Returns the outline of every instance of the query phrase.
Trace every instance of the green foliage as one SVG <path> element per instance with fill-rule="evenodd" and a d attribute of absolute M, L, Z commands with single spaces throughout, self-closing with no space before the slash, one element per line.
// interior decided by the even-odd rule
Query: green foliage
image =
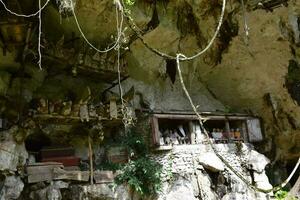
<path fill-rule="evenodd" d="M 280 190 L 276 192 L 275 195 L 276 200 L 284 200 L 287 196 L 288 192 L 283 190 Z"/>
<path fill-rule="evenodd" d="M 127 148 L 127 150 L 131 158 L 131 161 L 125 165 L 121 171 L 123 172 L 115 178 L 115 184 L 128 184 L 131 188 L 137 192 L 142 195 L 149 195 L 154 194 L 159 191 L 160 191 L 161 187 L 161 178 L 162 166 L 158 163 L 150 159 L 147 155 L 149 151 L 144 139 L 142 135 L 134 132 L 130 132 L 121 140 L 121 145 Z"/>
<path fill-rule="evenodd" d="M 160 191 L 162 185 L 160 176 L 162 171 L 162 166 L 156 162 L 146 157 L 143 157 L 136 160 L 131 161 L 123 168 L 122 173 L 115 178 L 115 183 L 120 184 L 126 183 L 134 190 L 142 195 L 149 195 L 154 194 L 159 191 Z"/>
<path fill-rule="evenodd" d="M 137 133 L 133 132 L 129 132 L 122 140 L 121 142 L 123 147 L 127 148 L 128 154 L 129 152 L 130 157 L 135 158 L 140 157 L 144 157 L 148 153 L 148 149 L 143 137 L 143 136 Z"/>
<path fill-rule="evenodd" d="M 170 181 L 173 181 L 174 176 L 173 178 L 172 166 L 173 160 L 174 159 L 173 155 L 170 155 L 168 159 L 168 165 L 166 169 L 167 176 Z"/>
<path fill-rule="evenodd" d="M 276 192 L 275 195 L 276 200 L 297 200 L 297 198 L 292 196 L 289 196 L 287 191 L 283 190 L 280 190 Z"/>
<path fill-rule="evenodd" d="M 125 5 L 129 6 L 133 6 L 135 4 L 135 0 L 124 0 Z"/>

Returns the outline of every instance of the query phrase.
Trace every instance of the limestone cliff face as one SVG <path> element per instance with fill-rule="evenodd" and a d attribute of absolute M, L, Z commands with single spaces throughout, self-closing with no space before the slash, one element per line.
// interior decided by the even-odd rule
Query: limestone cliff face
<path fill-rule="evenodd" d="M 242 14 L 238 6 L 229 1 L 227 5 L 225 19 L 220 33 L 211 50 L 199 58 L 182 64 L 189 91 L 193 93 L 198 87 L 197 81 L 206 86 L 218 100 L 231 111 L 248 112 L 261 116 L 264 122 L 266 141 L 262 149 L 266 152 L 274 152 L 269 155 L 277 159 L 296 159 L 299 155 L 300 144 L 299 121 L 300 110 L 297 102 L 292 98 L 288 88 L 287 81 L 289 70 L 289 64 L 291 60 L 299 61 L 299 41 L 299 25 L 295 28 L 295 19 L 299 14 L 299 3 L 291 1 L 288 7 L 283 7 L 270 12 L 259 10 L 247 12 L 247 24 L 250 29 L 249 38 L 245 38 L 244 21 Z M 147 43 L 160 50 L 173 55 L 177 52 L 182 52 L 186 55 L 192 55 L 207 44 L 215 29 L 220 11 L 220 2 L 213 2 L 169 1 L 163 10 L 158 2 L 157 6 L 159 23 L 156 28 L 145 33 L 144 38 Z M 161 81 L 161 71 L 167 64 L 163 58 L 157 56 L 144 47 L 139 40 L 135 40 L 130 46 L 130 50 L 127 54 L 130 63 L 129 68 L 133 78 L 151 82 Z M 205 104 L 199 107 L 205 110 Z M 196 102 L 200 97 L 194 96 Z"/>
<path fill-rule="evenodd" d="M 254 114 L 262 118 L 265 137 L 265 142 L 254 144 L 256 149 L 268 156 L 273 163 L 286 163 L 272 171 L 272 183 L 281 183 L 283 178 L 300 154 L 300 0 L 289 0 L 287 7 L 276 8 L 272 12 L 261 9 L 256 10 L 248 9 L 246 13 L 249 38 L 246 38 L 242 8 L 238 0 L 228 0 L 221 30 L 211 48 L 203 55 L 193 60 L 180 63 L 185 83 L 195 104 L 203 111 L 244 112 Z M 26 59 L 21 62 L 23 48 L 20 46 L 12 48 L 5 45 L 0 34 L 0 65 L 0 117 L 7 116 L 12 124 L 25 121 L 33 99 L 45 98 L 53 102 L 73 100 L 75 105 L 90 98 L 90 92 L 97 103 L 106 97 L 102 92 L 107 88 L 118 94 L 118 85 L 110 86 L 117 76 L 113 76 L 109 84 L 105 81 L 110 75 L 93 78 L 93 73 L 85 75 L 77 69 L 84 60 L 97 61 L 96 67 L 103 66 L 108 70 L 116 66 L 117 51 L 114 50 L 108 53 L 97 53 L 89 47 L 82 38 L 71 12 L 59 13 L 57 1 L 52 1 L 42 13 L 42 36 L 43 70 L 38 70 L 36 49 L 38 38 L 35 28 L 30 40 Z M 172 56 L 181 53 L 190 56 L 205 48 L 213 35 L 219 20 L 223 0 L 133 0 L 134 5 L 127 5 L 126 11 L 142 33 L 144 40 L 148 45 Z M 121 83 L 125 93 L 134 87 L 136 94 L 130 104 L 139 109 L 141 98 L 149 104 L 150 109 L 166 111 L 171 110 L 192 110 L 181 87 L 176 68 L 176 61 L 160 57 L 147 48 L 130 28 L 126 18 L 124 18 L 122 31 L 121 60 L 130 77 Z M 73 0 L 76 5 L 75 11 L 83 32 L 89 41 L 97 47 L 102 49 L 113 44 L 116 39 L 117 25 L 114 0 Z M 195 196 L 200 196 L 201 191 L 196 179 L 203 180 L 202 183 L 214 200 L 216 195 L 211 189 L 212 181 L 204 169 L 207 163 L 197 169 L 198 177 L 180 178 L 173 185 L 169 184 L 164 185 L 165 196 L 178 197 L 183 194 L 191 194 L 191 199 Z M 33 132 L 51 133 L 52 140 L 71 142 L 83 146 L 81 138 L 72 140 L 72 136 L 64 133 L 71 132 L 71 125 L 62 126 L 29 127 L 30 131 L 21 130 L 20 141 Z M 246 177 L 254 179 L 255 183 L 270 187 L 269 182 L 264 170 L 268 160 L 263 166 L 263 170 L 254 172 L 254 178 L 247 172 Z M 245 194 L 245 186 L 237 183 L 232 178 L 232 193 L 225 195 L 224 199 L 238 198 L 239 193 Z M 10 1 L 20 3 L 20 9 L 26 13 L 31 13 L 38 8 L 35 0 Z M 187 155 L 184 153 L 173 163 L 179 175 L 182 166 L 189 167 L 181 158 L 190 163 L 194 163 L 186 159 Z M 5 185 L 10 190 L 17 184 L 22 191 L 24 184 L 12 176 Z M 242 168 L 233 151 L 224 156 L 238 169 Z M 6 141 L 12 151 L 26 152 L 24 146 Z M 15 168 L 17 160 L 8 160 L 6 168 Z M 254 161 L 261 165 L 266 158 L 262 158 L 255 151 L 254 158 L 260 158 Z M 30 19 L 34 28 L 38 22 L 34 19 Z M 120 194 L 124 194 L 128 189 L 120 188 Z M 210 156 L 205 153 L 199 152 L 199 155 Z M 225 148 L 219 152 L 228 152 Z M 191 148 L 191 155 L 196 152 Z M 185 152 L 188 146 L 181 149 Z M 174 187 L 180 184 L 185 187 Z M 0 5 L 0 15 L 3 9 Z M 255 0 L 248 0 L 249 4 Z M 182 153 L 179 151 L 173 155 Z M 23 157 L 27 158 L 27 152 Z M 101 190 L 94 188 L 96 192 Z M 6 160 L 11 158 L 6 156 Z"/>
<path fill-rule="evenodd" d="M 270 12 L 263 10 L 247 11 L 247 23 L 250 28 L 248 45 L 245 44 L 244 23 L 241 6 L 238 1 L 229 0 L 227 4 L 223 25 L 219 34 L 211 49 L 202 56 L 192 61 L 182 62 L 182 68 L 185 81 L 195 103 L 200 105 L 200 109 L 204 111 L 226 110 L 251 112 L 262 117 L 267 141 L 262 147 L 265 152 L 276 152 L 269 157 L 286 160 L 295 159 L 299 156 L 300 144 L 300 108 L 288 89 L 291 84 L 287 85 L 292 59 L 297 69 L 300 57 L 299 38 L 299 25 L 300 5 L 299 1 L 293 0 L 289 1 L 288 7 L 282 7 Z M 134 6 L 128 6 L 132 18 L 142 31 L 146 42 L 151 46 L 171 55 L 181 52 L 188 56 L 194 54 L 205 47 L 215 31 L 220 14 L 222 1 L 201 0 L 197 1 L 187 0 L 154 1 L 146 0 L 142 1 L 136 0 Z M 179 106 L 181 110 L 190 108 L 179 85 L 176 69 L 176 63 L 158 56 L 145 47 L 130 29 L 124 18 L 123 45 L 122 58 L 126 59 L 130 80 L 123 83 L 129 89 L 132 84 L 138 84 L 137 88 L 145 93 L 145 98 L 153 104 L 154 108 L 163 109 L 168 109 Z M 104 48 L 115 40 L 116 22 L 115 8 L 112 0 L 76 0 L 76 12 L 83 31 L 87 37 L 95 46 Z M 33 73 L 36 66 L 28 66 L 29 74 L 39 74 L 33 79 L 28 78 L 26 86 L 29 101 L 32 96 L 38 96 L 43 93 L 55 95 L 61 91 L 73 90 L 80 94 L 81 89 L 72 87 L 75 83 L 85 88 L 84 84 L 89 82 L 89 78 L 83 78 L 79 81 L 59 74 L 65 70 L 52 63 L 51 68 L 59 68 L 58 72 L 50 74 L 38 72 Z M 72 15 L 65 17 L 60 16 L 56 5 L 50 4 L 43 13 L 43 32 L 46 40 L 55 43 L 64 35 L 66 41 L 80 36 Z M 0 56 L 0 64 L 2 72 L 0 76 L 1 85 L 0 90 L 3 96 L 12 93 L 17 86 L 17 76 L 11 76 L 11 71 L 15 72 L 19 66 L 16 61 L 18 54 L 13 51 Z M 29 7 L 33 3 L 29 0 L 20 3 L 22 8 L 27 11 L 34 10 L 35 6 Z M 90 84 L 95 86 L 95 90 L 103 86 L 94 81 Z M 300 92 L 297 88 L 292 87 L 295 94 Z M 64 82 L 69 84 L 58 84 L 57 80 Z"/>
<path fill-rule="evenodd" d="M 288 72 L 290 60 L 299 60 L 297 53 L 299 51 L 292 38 L 296 38 L 300 35 L 295 35 L 290 21 L 297 15 L 295 5 L 291 3 L 289 7 L 277 9 L 271 13 L 267 13 L 263 11 L 257 11 L 248 13 L 248 25 L 250 28 L 249 45 L 245 45 L 243 31 L 243 20 L 241 16 L 237 16 L 240 28 L 239 35 L 233 39 L 228 48 L 228 51 L 222 55 L 222 62 L 215 67 L 210 69 L 199 66 L 206 72 L 200 74 L 203 78 L 208 86 L 220 99 L 224 104 L 228 105 L 234 110 L 242 110 L 249 109 L 254 113 L 262 117 L 265 123 L 265 131 L 268 143 L 265 147 L 269 151 L 275 147 L 270 144 L 275 144 L 277 159 L 294 159 L 299 157 L 299 146 L 300 142 L 299 125 L 300 125 L 299 116 L 300 112 L 298 103 L 292 98 L 287 85 Z M 292 75 L 299 76 L 295 74 Z"/>
<path fill-rule="evenodd" d="M 243 15 L 238 4 L 229 1 L 227 5 L 225 19 L 220 33 L 212 48 L 206 54 L 199 58 L 182 64 L 186 82 L 192 94 L 198 87 L 197 81 L 206 86 L 218 100 L 224 104 L 231 111 L 250 112 L 261 116 L 265 124 L 264 129 L 267 142 L 263 146 L 264 152 L 272 152 L 270 156 L 277 159 L 296 159 L 299 155 L 300 144 L 299 121 L 300 110 L 297 102 L 291 96 L 287 83 L 290 61 L 299 59 L 299 20 L 296 27 L 295 22 L 299 13 L 299 3 L 291 0 L 288 7 L 282 7 L 270 12 L 259 10 L 247 12 L 247 24 L 250 29 L 249 39 L 245 36 Z M 172 55 L 178 52 L 182 52 L 186 55 L 191 55 L 204 48 L 211 37 L 215 29 L 220 11 L 220 2 L 190 1 L 170 1 L 164 4 L 156 2 L 157 26 L 145 32 L 144 37 L 146 42 L 153 47 Z M 130 75 L 135 79 L 150 83 L 156 83 L 165 78 L 165 68 L 167 64 L 166 60 L 156 55 L 143 46 L 139 40 L 134 40 L 130 45 L 130 51 L 126 54 L 129 64 Z M 201 110 L 206 110 L 205 104 L 200 106 Z M 200 99 L 194 96 L 195 102 Z M 132 19 L 138 19 L 134 14 Z"/>

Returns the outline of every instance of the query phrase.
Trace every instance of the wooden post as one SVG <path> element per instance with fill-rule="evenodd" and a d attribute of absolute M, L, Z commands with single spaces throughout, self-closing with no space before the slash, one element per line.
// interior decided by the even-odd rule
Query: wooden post
<path fill-rule="evenodd" d="M 88 137 L 89 152 L 90 168 L 90 182 L 92 186 L 93 184 L 94 173 L 93 164 L 93 153 L 92 149 L 91 138 L 89 134 Z"/>
<path fill-rule="evenodd" d="M 156 117 L 152 117 L 151 119 L 152 135 L 153 143 L 155 146 L 159 146 L 160 143 L 159 143 L 161 135 L 160 137 L 159 133 L 159 129 L 158 118 Z"/>
<path fill-rule="evenodd" d="M 242 124 L 242 128 L 241 132 L 242 130 L 242 135 L 244 143 L 248 143 L 248 141 L 247 128 L 246 121 L 243 121 Z"/>
<path fill-rule="evenodd" d="M 231 143 L 232 141 L 230 127 L 229 121 L 227 119 L 225 122 L 225 131 L 228 138 L 228 142 Z"/>

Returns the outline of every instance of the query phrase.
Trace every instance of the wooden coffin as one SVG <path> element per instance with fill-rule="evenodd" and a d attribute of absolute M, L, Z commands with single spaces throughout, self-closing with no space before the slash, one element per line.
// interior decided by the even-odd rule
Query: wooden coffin
<path fill-rule="evenodd" d="M 56 180 L 65 180 L 82 181 L 87 182 L 89 180 L 90 172 L 88 171 L 67 171 L 63 169 L 59 168 L 55 168 L 53 171 L 53 179 Z"/>
<path fill-rule="evenodd" d="M 80 158 L 73 156 L 68 156 L 64 157 L 55 157 L 47 158 L 40 160 L 43 162 L 59 162 L 63 164 L 65 166 L 79 166 L 80 160 Z"/>
<path fill-rule="evenodd" d="M 62 163 L 52 162 L 48 162 L 46 163 L 36 163 L 26 166 L 26 170 L 28 177 L 28 183 L 35 183 L 45 181 L 49 181 L 53 180 L 53 170 L 55 169 L 59 169 L 63 168 L 63 167 Z"/>
<path fill-rule="evenodd" d="M 54 157 L 61 157 L 72 156 L 76 153 L 75 152 L 74 148 L 70 147 L 46 147 L 48 148 L 44 148 L 40 151 L 40 155 L 42 159 Z"/>
<path fill-rule="evenodd" d="M 96 183 L 110 183 L 114 181 L 114 175 L 112 171 L 95 171 L 94 174 L 94 179 Z"/>
<path fill-rule="evenodd" d="M 113 147 L 109 148 L 109 149 L 107 153 L 107 157 L 109 161 L 109 162 L 116 163 L 127 163 L 128 161 L 128 154 L 126 149 L 122 147 Z"/>

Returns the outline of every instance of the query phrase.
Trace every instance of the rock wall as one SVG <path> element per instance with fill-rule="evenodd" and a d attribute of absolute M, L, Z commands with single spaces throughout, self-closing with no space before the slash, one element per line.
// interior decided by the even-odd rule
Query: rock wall
<path fill-rule="evenodd" d="M 263 200 L 268 199 L 268 195 L 258 192 L 253 191 L 243 182 L 216 156 L 211 148 L 208 144 L 200 144 L 196 145 L 175 145 L 171 151 L 155 151 L 149 156 L 163 166 L 162 178 L 163 184 L 162 190 L 156 196 L 146 197 L 142 197 L 142 199 L 155 200 L 164 200 L 195 199 L 206 200 L 257 199 Z M 59 181 L 42 182 L 28 185 L 24 188 L 23 178 L 20 176 L 22 168 L 27 157 L 27 153 L 25 149 L 4 149 L 15 154 L 11 154 L 0 153 L 1 165 L 1 182 L 1 188 L 0 199 L 27 199 L 55 200 L 66 199 L 89 200 L 98 199 L 112 199 L 121 200 L 140 199 L 140 196 L 125 185 L 115 187 L 112 183 L 90 185 Z M 272 188 L 266 175 L 265 168 L 270 162 L 268 158 L 254 150 L 253 146 L 249 144 L 232 143 L 230 144 L 215 144 L 215 148 L 235 170 L 251 183 L 262 189 L 268 189 Z M 10 137 L 16 132 L 21 130 L 13 128 L 6 132 Z M 13 138 L 9 138 L 5 140 L 11 143 L 10 147 L 13 148 L 18 145 L 13 142 Z M 14 156 L 18 156 L 18 160 L 14 160 L 8 159 L 8 156 Z M 17 167 L 20 172 L 17 172 Z"/>
<path fill-rule="evenodd" d="M 237 111 L 248 112 L 261 116 L 264 122 L 264 129 L 267 141 L 260 145 L 260 150 L 268 153 L 268 157 L 274 158 L 274 162 L 282 160 L 293 161 L 299 157 L 300 141 L 300 109 L 296 97 L 290 93 L 299 94 L 299 77 L 292 67 L 299 68 L 300 51 L 299 44 L 299 21 L 300 5 L 298 0 L 289 0 L 289 7 L 281 7 L 271 12 L 260 10 L 247 12 L 247 22 L 250 29 L 249 42 L 245 45 L 244 24 L 239 2 L 235 1 L 228 1 L 223 25 L 220 33 L 212 47 L 206 54 L 192 61 L 182 63 L 184 79 L 193 99 L 202 111 Z M 172 0 L 168 1 L 138 1 L 130 8 L 132 17 L 142 31 L 146 42 L 153 47 L 172 55 L 181 52 L 187 55 L 191 55 L 204 48 L 213 34 L 220 13 L 221 1 L 211 1 L 205 0 L 193 1 Z M 161 198 L 182 198 L 183 194 L 193 199 L 205 194 L 200 191 L 204 188 L 211 199 L 221 197 L 225 199 L 240 198 L 248 192 L 243 185 L 228 178 L 234 176 L 215 158 L 210 164 L 211 150 L 202 147 L 181 149 L 176 147 L 172 152 L 156 155 L 158 160 L 164 164 L 165 170 L 164 176 L 165 184 Z M 132 86 L 143 95 L 134 97 L 133 105 L 141 108 L 141 96 L 150 109 L 161 110 L 190 110 L 190 106 L 183 93 L 179 83 L 174 62 L 157 56 L 143 45 L 125 23 L 123 32 L 122 57 L 126 60 L 130 79 L 122 83 L 125 92 Z M 48 74 L 44 71 L 39 71 L 36 65 L 36 61 L 33 57 L 26 66 L 23 84 L 24 90 L 24 105 L 33 98 L 43 96 L 49 98 L 63 97 L 70 91 L 74 92 L 78 100 L 88 84 L 96 94 L 105 86 L 86 77 L 74 77 L 69 71 L 72 66 L 65 66 L 55 63 L 42 63 L 55 70 Z M 82 28 L 87 37 L 98 47 L 105 47 L 115 39 L 116 25 L 113 2 L 109 0 L 98 1 L 78 0 L 76 10 Z M 21 80 L 19 73 L 20 66 L 19 49 L 11 49 L 5 54 L 1 44 L 0 67 L 1 73 L 0 78 L 1 114 L 3 110 L 15 123 L 20 111 L 16 109 L 16 100 L 19 96 Z M 64 36 L 66 42 L 81 36 L 72 17 L 62 17 L 58 12 L 55 4 L 47 6 L 43 15 L 43 32 L 45 47 L 49 43 L 59 49 L 59 40 Z M 10 138 L 2 140 L 4 151 L 1 151 L 0 166 L 2 171 L 9 171 L 5 182 L 5 188 L 1 198 L 9 198 L 13 190 L 19 191 L 23 186 L 19 179 L 14 176 L 19 164 L 23 165 L 28 155 L 23 146 Z M 253 161 L 252 166 L 245 167 L 240 164 L 249 164 L 258 154 L 249 147 L 240 155 L 236 155 L 234 146 L 220 147 L 221 152 L 243 175 L 261 187 L 270 187 L 264 171 L 265 165 L 268 161 L 263 157 L 265 164 L 258 166 L 261 160 Z M 212 173 L 218 173 L 224 175 L 225 188 L 212 189 L 214 180 Z M 29 13 L 36 8 L 34 3 L 29 0 L 20 2 L 23 9 Z M 51 193 L 53 187 L 57 192 L 57 187 L 50 184 L 42 187 L 42 194 Z M 82 192 L 97 190 L 94 188 L 83 188 Z M 252 197 L 258 194 L 250 193 L 252 200 L 259 197 Z M 9 153 L 11 151 L 17 154 L 18 158 Z M 224 195 L 224 190 L 229 190 L 228 194 Z M 199 181 L 202 187 L 197 186 Z M 197 157 L 194 162 L 193 155 Z M 204 157 L 201 152 L 205 152 Z"/>
<path fill-rule="evenodd" d="M 228 1 L 221 31 L 211 49 L 202 56 L 192 61 L 182 63 L 182 68 L 185 81 L 194 100 L 201 110 L 205 111 L 222 110 L 251 112 L 262 117 L 265 123 L 266 142 L 261 149 L 276 160 L 295 160 L 299 155 L 299 120 L 300 110 L 298 105 L 291 96 L 289 89 L 297 96 L 299 92 L 297 84 L 287 87 L 286 80 L 289 70 L 289 64 L 291 60 L 298 66 L 299 60 L 299 2 L 295 0 L 289 0 L 289 7 L 281 7 L 269 13 L 265 10 L 247 11 L 247 24 L 250 29 L 248 47 L 245 43 L 244 23 L 242 10 L 238 1 Z M 132 18 L 142 32 L 146 42 L 151 46 L 172 55 L 180 52 L 186 55 L 192 55 L 205 47 L 215 30 L 221 8 L 221 1 L 209 1 L 205 0 L 193 1 L 171 0 L 169 1 L 135 1 L 133 6 L 128 7 Z M 128 64 L 127 68 L 130 76 L 137 88 L 142 84 L 141 89 L 146 89 L 143 94 L 153 108 L 162 109 L 190 109 L 178 83 L 174 62 L 158 56 L 145 47 L 124 22 L 122 46 L 122 56 Z M 103 48 L 115 40 L 116 24 L 113 1 L 104 0 L 99 3 L 95 1 L 79 0 L 76 3 L 76 12 L 83 31 L 87 37 L 95 46 Z M 78 89 L 71 86 L 77 85 L 83 88 L 87 85 L 95 85 L 95 92 L 102 88 L 99 84 L 87 79 L 72 80 L 71 73 L 65 73 L 67 67 L 51 63 L 43 63 L 57 70 L 50 77 L 38 71 L 35 61 L 25 68 L 27 76 L 24 87 L 27 103 L 32 97 L 47 96 L 59 96 L 70 90 L 77 95 L 84 89 Z M 43 13 L 43 32 L 47 43 L 55 46 L 59 50 L 59 41 L 63 35 L 66 42 L 81 36 L 71 15 L 62 15 L 58 12 L 57 5 L 50 4 Z M 17 50 L 1 55 L 0 64 L 1 75 L 0 80 L 0 93 L 4 96 L 18 96 L 20 77 L 11 75 L 16 73 L 20 67 Z M 29 12 L 36 7 L 32 0 L 20 3 L 20 7 Z M 274 109 L 264 97 L 268 94 L 272 95 L 276 105 Z M 13 118 L 18 114 L 13 113 Z"/>
<path fill-rule="evenodd" d="M 222 62 L 213 68 L 209 68 L 199 65 L 199 69 L 206 72 L 198 74 L 216 96 L 221 97 L 221 101 L 231 109 L 229 110 L 251 112 L 262 117 L 265 125 L 266 141 L 263 150 L 276 160 L 281 159 L 296 159 L 299 155 L 299 116 L 300 110 L 298 105 L 292 97 L 288 90 L 286 83 L 289 65 L 291 59 L 299 59 L 297 55 L 293 55 L 298 49 L 291 38 L 297 38 L 292 30 L 293 24 L 291 20 L 297 16 L 296 8 L 298 3 L 291 1 L 288 8 L 282 7 L 270 12 L 259 10 L 247 13 L 247 24 L 250 28 L 248 45 L 245 44 L 244 25 L 242 14 L 237 16 L 240 34 L 232 39 L 227 51 L 222 54 Z"/>
<path fill-rule="evenodd" d="M 171 151 L 163 152 L 159 152 L 151 155 L 151 158 L 162 164 L 163 168 L 162 178 L 163 182 L 162 190 L 157 195 L 148 197 L 141 197 L 129 188 L 123 185 L 115 187 L 111 184 L 98 184 L 92 185 L 72 184 L 66 187 L 60 182 L 54 182 L 47 186 L 45 185 L 39 189 L 31 192 L 31 196 L 44 194 L 45 196 L 51 190 L 56 189 L 59 193 L 60 199 L 90 200 L 97 199 L 97 200 L 104 199 L 129 200 L 132 199 L 136 200 L 140 199 L 155 200 L 180 200 L 185 199 L 198 200 L 216 200 L 249 199 L 264 200 L 269 199 L 269 195 L 252 190 L 221 162 L 218 157 L 214 154 L 209 146 L 204 145 L 183 145 L 175 146 Z M 268 178 L 265 174 L 265 168 L 269 161 L 266 157 L 255 151 L 251 145 L 245 144 L 238 148 L 235 144 L 216 144 L 215 146 L 219 152 L 245 179 L 263 189 L 269 189 L 273 187 L 269 182 Z M 67 192 L 60 193 L 58 189 L 68 188 Z M 48 200 L 52 200 L 54 198 L 47 197 Z"/>
<path fill-rule="evenodd" d="M 188 196 L 192 199 L 243 199 L 241 198 L 250 199 L 268 199 L 268 195 L 258 192 L 256 192 L 251 189 L 234 174 L 213 152 L 209 145 L 180 145 L 174 146 L 173 150 L 153 155 L 153 158 L 164 166 L 163 174 L 164 186 L 163 190 L 159 195 L 159 199 L 183 199 L 183 194 Z M 269 161 L 266 157 L 260 154 L 253 149 L 253 146 L 244 144 L 240 147 L 235 144 L 216 144 L 215 146 L 217 150 L 231 165 L 236 171 L 242 175 L 245 179 L 263 189 L 269 189 L 273 187 L 269 182 L 268 178 L 265 173 L 265 168 Z"/>
<path fill-rule="evenodd" d="M 130 78 L 122 82 L 122 87 L 125 94 L 132 86 L 135 90 L 135 94 L 133 100 L 130 102 L 133 107 L 138 109 L 142 108 L 141 101 L 148 104 L 149 109 L 153 110 L 162 111 L 185 111 L 192 110 L 191 106 L 182 89 L 179 80 L 176 80 L 173 85 L 170 79 L 166 78 L 165 80 L 161 81 L 159 80 L 152 83 L 148 83 L 134 78 Z M 190 91 L 191 95 L 195 100 L 194 104 L 199 105 L 200 111 L 212 111 L 223 110 L 225 109 L 221 102 L 211 95 L 210 93 L 200 81 L 195 78 L 194 79 L 193 85 L 186 85 Z M 117 86 L 111 90 L 118 93 L 119 87 Z M 191 82 L 193 75 L 186 75 L 191 78 L 189 79 Z M 132 73 L 133 77 L 138 74 Z M 194 86 L 197 85 L 197 87 Z"/>

